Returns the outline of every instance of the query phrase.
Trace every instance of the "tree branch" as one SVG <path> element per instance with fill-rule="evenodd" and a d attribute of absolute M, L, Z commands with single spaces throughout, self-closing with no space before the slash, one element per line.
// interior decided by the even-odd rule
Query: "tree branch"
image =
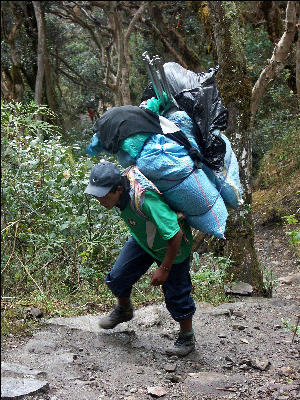
<path fill-rule="evenodd" d="M 130 23 L 125 34 L 125 43 L 128 44 L 129 38 L 132 31 L 139 18 L 141 17 L 141 15 L 144 11 L 147 6 L 147 2 L 142 2 L 141 6 L 135 14 Z M 128 49 L 128 45 L 127 48 Z M 128 52 L 128 50 L 126 51 Z"/>
<path fill-rule="evenodd" d="M 153 23 L 149 22 L 149 24 L 159 36 L 161 40 L 166 46 L 169 50 L 175 57 L 180 64 L 186 69 L 188 69 L 188 65 L 185 62 L 182 57 L 175 49 L 171 44 L 165 37 L 162 33 Z"/>
<path fill-rule="evenodd" d="M 66 72 L 61 68 L 58 68 L 59 71 L 64 75 L 71 81 L 77 85 L 84 87 L 88 86 L 84 83 L 84 84 L 78 81 L 78 79 L 76 80 L 77 79 Z"/>
<path fill-rule="evenodd" d="M 272 56 L 267 65 L 261 73 L 252 90 L 251 109 L 251 128 L 253 128 L 255 118 L 258 107 L 261 100 L 269 84 L 278 74 L 282 70 L 286 64 L 286 61 L 289 55 L 290 48 L 295 36 L 296 30 L 296 24 L 297 20 L 296 15 L 296 9 L 299 8 L 299 3 L 295 1 L 290 1 L 287 3 L 286 14 L 286 18 L 285 31 L 282 36 L 277 45 L 275 45 Z"/>
<path fill-rule="evenodd" d="M 123 43 L 124 49 L 124 53 L 125 63 L 129 66 L 131 61 L 129 57 L 129 52 L 128 50 L 129 46 L 129 42 L 130 36 L 134 27 L 144 11 L 147 6 L 147 4 L 146 2 L 142 2 L 142 3 L 138 10 L 135 14 L 130 22 L 130 23 L 125 34 Z"/>
<path fill-rule="evenodd" d="M 88 85 L 88 83 L 83 76 L 82 76 L 73 68 L 61 57 L 57 54 L 51 53 L 51 56 L 55 57 L 59 60 L 72 72 L 86 85 Z"/>

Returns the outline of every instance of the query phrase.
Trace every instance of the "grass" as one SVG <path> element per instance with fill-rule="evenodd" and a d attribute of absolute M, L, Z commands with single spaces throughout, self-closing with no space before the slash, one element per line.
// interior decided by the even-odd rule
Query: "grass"
<path fill-rule="evenodd" d="M 270 151 L 266 153 L 261 162 L 259 173 L 254 184 L 253 203 L 253 208 L 256 213 L 260 215 L 261 222 L 266 223 L 278 222 L 282 223 L 282 217 L 293 214 L 299 217 L 299 199 L 300 177 L 300 162 L 299 141 L 300 137 L 298 129 L 292 123 L 290 128 L 282 137 L 277 139 Z"/>
<path fill-rule="evenodd" d="M 8 298 L 3 297 L 1 305 L 1 331 L 3 340 L 8 336 L 25 336 L 31 334 L 43 324 L 43 319 L 47 319 L 53 317 L 68 317 L 81 315 L 102 313 L 111 309 L 115 303 L 115 299 L 102 279 L 97 288 L 86 282 L 81 282 L 77 288 L 71 293 L 67 291 L 65 287 L 57 287 L 50 289 L 42 296 L 39 291 L 33 291 L 31 295 L 24 296 L 22 299 L 16 297 Z M 226 275 L 226 261 L 220 258 L 214 259 L 211 255 L 207 255 L 202 261 L 204 264 L 200 266 L 198 257 L 194 256 L 191 268 L 192 283 L 193 285 L 192 294 L 195 301 L 203 301 L 215 305 L 217 305 L 230 299 L 225 293 L 223 288 Z M 163 295 L 161 287 L 156 287 L 150 286 L 150 279 L 156 266 L 155 263 L 133 288 L 132 297 L 133 303 L 136 308 L 150 304 L 161 303 L 164 301 Z M 33 317 L 30 312 L 31 307 L 39 308 L 43 313 L 44 317 L 42 319 Z"/>
<path fill-rule="evenodd" d="M 208 303 L 216 306 L 222 303 L 230 301 L 230 296 L 227 295 L 224 288 L 224 284 L 231 278 L 228 276 L 227 269 L 230 265 L 231 261 L 224 257 L 214 257 L 211 253 L 207 253 L 200 257 L 199 257 L 198 253 L 194 253 L 193 256 L 191 272 L 191 277 L 193 286 L 192 293 L 194 300 Z"/>

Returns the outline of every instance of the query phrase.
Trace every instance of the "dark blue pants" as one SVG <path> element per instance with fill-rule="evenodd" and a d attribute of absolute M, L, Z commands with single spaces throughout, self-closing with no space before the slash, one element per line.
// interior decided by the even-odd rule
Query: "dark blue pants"
<path fill-rule="evenodd" d="M 106 283 L 114 295 L 119 298 L 129 298 L 133 286 L 139 279 L 142 275 L 146 273 L 150 266 L 155 262 L 159 265 L 162 264 L 141 248 L 134 238 L 132 236 L 125 244 L 112 269 L 105 279 Z M 165 299 L 166 306 L 172 317 L 175 321 L 180 322 L 192 317 L 196 309 L 191 294 L 192 285 L 189 271 L 190 267 L 190 260 L 188 256 L 186 260 L 178 264 L 173 264 L 172 268 L 166 281 L 162 286 Z"/>

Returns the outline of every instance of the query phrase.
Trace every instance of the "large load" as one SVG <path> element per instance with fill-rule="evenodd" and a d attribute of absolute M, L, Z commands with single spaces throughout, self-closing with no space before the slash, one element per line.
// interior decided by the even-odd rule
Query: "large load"
<path fill-rule="evenodd" d="M 160 191 L 169 205 L 176 211 L 183 213 L 189 224 L 196 229 L 223 239 L 228 214 L 226 206 L 234 209 L 242 203 L 242 190 L 239 179 L 238 164 L 228 138 L 219 131 L 227 129 L 227 110 L 222 106 L 215 80 L 216 69 L 212 69 L 207 73 L 196 74 L 183 68 L 177 63 L 156 64 L 156 69 L 152 60 L 145 56 L 147 68 L 152 83 L 144 93 L 143 101 L 140 107 L 132 106 L 113 107 L 107 111 L 95 122 L 93 139 L 86 152 L 91 155 L 98 155 L 102 150 L 116 155 L 120 164 L 125 168 L 135 165 L 143 175 L 151 181 Z"/>

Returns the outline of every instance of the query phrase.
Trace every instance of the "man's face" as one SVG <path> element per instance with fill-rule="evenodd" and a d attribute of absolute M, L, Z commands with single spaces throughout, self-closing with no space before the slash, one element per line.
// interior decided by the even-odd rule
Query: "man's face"
<path fill-rule="evenodd" d="M 116 192 L 115 193 L 111 192 L 107 193 L 104 197 L 96 197 L 96 198 L 100 203 L 103 206 L 107 209 L 110 210 L 115 206 L 119 204 L 120 198 L 120 196 L 123 190 L 122 186 L 119 186 Z"/>

